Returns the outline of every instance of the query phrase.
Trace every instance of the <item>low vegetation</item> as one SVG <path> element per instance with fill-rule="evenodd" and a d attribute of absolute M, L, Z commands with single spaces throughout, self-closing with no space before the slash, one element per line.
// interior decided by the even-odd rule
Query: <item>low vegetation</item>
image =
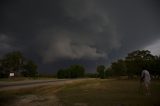
<path fill-rule="evenodd" d="M 151 88 L 151 95 L 149 96 L 144 95 L 142 89 L 140 89 L 139 81 L 137 80 L 126 80 L 106 79 L 85 79 L 87 80 L 73 82 L 75 83 L 53 86 L 43 86 L 32 88 L 7 91 L 0 92 L 0 105 L 3 106 L 8 106 L 12 103 L 12 106 L 18 106 L 23 103 L 23 106 L 31 105 L 32 106 L 45 106 L 43 105 L 52 106 L 159 106 L 160 104 L 159 98 L 160 94 L 160 82 L 158 81 L 152 81 Z"/>
<path fill-rule="evenodd" d="M 80 104 L 78 105 L 87 106 L 156 106 L 160 105 L 159 99 L 160 91 L 159 92 L 160 87 L 160 83 L 155 81 L 155 82 L 152 83 L 151 90 L 152 93 L 151 96 L 145 96 L 139 87 L 139 83 L 135 80 L 95 80 L 93 81 L 89 81 L 77 84 L 70 85 L 66 87 L 59 92 L 58 91 L 58 96 L 63 104 L 66 106 L 74 106 Z"/>

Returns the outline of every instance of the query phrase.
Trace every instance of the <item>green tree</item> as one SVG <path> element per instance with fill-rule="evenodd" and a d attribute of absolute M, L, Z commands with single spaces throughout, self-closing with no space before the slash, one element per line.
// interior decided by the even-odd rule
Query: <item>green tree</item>
<path fill-rule="evenodd" d="M 19 69 L 20 71 L 23 65 L 23 62 L 24 58 L 21 52 L 17 51 L 14 52 L 11 52 L 6 54 L 2 59 L 1 62 L 1 66 L 6 75 L 8 76 L 10 72 L 14 72 L 15 74 L 16 75 L 19 71 Z"/>
<path fill-rule="evenodd" d="M 125 61 L 120 59 L 121 60 L 119 60 L 116 62 L 112 63 L 111 68 L 113 72 L 113 75 L 116 76 L 121 76 L 126 75 L 126 69 L 127 71 Z"/>
<path fill-rule="evenodd" d="M 71 73 L 71 78 L 73 78 L 84 77 L 85 71 L 84 67 L 80 65 L 72 65 L 72 67 L 71 65 L 69 69 Z"/>
<path fill-rule="evenodd" d="M 85 70 L 83 66 L 79 65 L 73 65 L 68 68 L 64 69 L 62 69 L 58 70 L 57 75 L 58 78 L 77 78 L 84 77 L 85 73 Z"/>
<path fill-rule="evenodd" d="M 38 73 L 37 70 L 37 66 L 32 60 L 28 60 L 30 61 L 26 61 L 28 62 L 24 65 L 23 66 L 24 70 L 23 68 L 22 74 L 26 77 L 37 77 Z"/>
<path fill-rule="evenodd" d="M 12 51 L 14 52 L 10 52 L 4 55 L 0 60 L 0 78 L 3 77 L 8 77 L 10 72 L 12 72 L 16 75 L 15 76 L 21 75 L 19 74 L 23 74 L 25 76 L 36 76 L 37 72 L 37 65 L 31 60 L 27 60 L 20 51 Z"/>
<path fill-rule="evenodd" d="M 59 69 L 57 73 L 57 77 L 60 78 L 66 78 L 67 76 L 66 75 L 66 71 L 63 69 Z"/>
<path fill-rule="evenodd" d="M 128 56 L 124 59 L 126 59 L 125 62 L 126 60 L 127 71 L 128 75 L 130 78 L 134 76 L 132 75 L 139 75 L 144 67 L 147 69 L 152 66 L 151 65 L 151 63 L 150 65 L 151 61 L 155 58 L 154 57 L 150 52 L 151 51 L 145 50 L 138 50 L 134 51 L 128 54 Z"/>
<path fill-rule="evenodd" d="M 154 78 L 159 79 L 160 77 L 160 56 L 154 56 L 154 59 L 153 59 L 147 63 L 147 66 L 150 71 L 150 72 Z"/>
<path fill-rule="evenodd" d="M 2 60 L 0 60 L 0 78 L 8 77 L 8 75 L 3 68 L 2 64 Z"/>
<path fill-rule="evenodd" d="M 98 77 L 100 77 L 102 79 L 106 78 L 105 77 L 105 66 L 103 65 L 99 65 L 98 67 L 97 65 L 97 69 Z"/>
<path fill-rule="evenodd" d="M 109 67 L 105 70 L 105 74 L 106 78 L 109 77 L 113 76 L 113 71 L 111 67 Z"/>

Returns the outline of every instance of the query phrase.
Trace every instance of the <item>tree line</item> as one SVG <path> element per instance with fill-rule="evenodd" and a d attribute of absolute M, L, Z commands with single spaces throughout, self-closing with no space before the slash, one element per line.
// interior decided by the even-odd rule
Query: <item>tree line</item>
<path fill-rule="evenodd" d="M 68 68 L 58 70 L 57 75 L 58 78 L 81 78 L 85 76 L 85 68 L 81 65 L 72 65 Z"/>
<path fill-rule="evenodd" d="M 1 58 L 0 59 L 0 78 L 4 78 L 9 77 L 9 75 L 10 73 L 14 73 L 15 76 L 33 77 L 36 77 L 38 74 L 37 70 L 37 66 L 32 60 L 26 59 L 20 51 L 12 51 L 14 52 L 10 52 L 6 54 Z"/>
<path fill-rule="evenodd" d="M 150 51 L 146 50 L 137 50 L 127 54 L 129 55 L 122 59 L 120 59 L 112 63 L 111 64 L 110 66 L 106 68 L 106 66 L 102 65 L 98 65 L 96 71 L 96 73 L 91 73 L 89 74 L 85 73 L 85 70 L 83 66 L 76 65 L 72 65 L 71 67 L 64 69 L 62 69 L 58 70 L 57 75 L 58 78 L 70 78 L 87 77 L 98 78 L 105 79 L 103 78 L 113 77 L 128 76 L 129 79 L 132 79 L 134 76 L 139 77 L 143 69 L 144 69 L 148 70 L 153 78 L 158 79 L 160 78 L 160 56 L 156 56 L 152 55 Z"/>
<path fill-rule="evenodd" d="M 87 77 L 106 78 L 111 77 L 128 76 L 128 78 L 133 78 L 134 76 L 138 76 L 140 75 L 142 70 L 145 69 L 149 70 L 149 71 L 153 78 L 155 78 L 159 79 L 160 77 L 160 56 L 156 56 L 152 55 L 150 51 L 146 50 L 137 50 L 127 54 L 129 55 L 122 59 L 120 59 L 112 63 L 111 64 L 110 66 L 106 68 L 106 66 L 102 65 L 98 65 L 96 71 L 97 69 L 96 73 L 90 73 L 90 74 L 85 72 L 85 68 L 81 65 L 71 65 L 70 67 L 63 69 L 59 69 L 57 72 L 56 77 L 59 78 L 76 78 Z M 0 59 L 0 78 L 2 78 L 9 77 L 9 73 L 15 73 L 15 76 L 34 77 L 36 77 L 38 74 L 37 69 L 37 65 L 32 60 L 25 58 L 21 52 L 17 51 L 13 52 L 11 52 L 6 54 L 1 58 Z"/>
<path fill-rule="evenodd" d="M 101 78 L 111 77 L 128 76 L 128 78 L 133 78 L 135 76 L 140 76 L 141 72 L 143 69 L 147 69 L 149 71 L 153 78 L 159 79 L 160 77 L 160 56 L 156 56 L 152 55 L 150 51 L 146 50 L 137 50 L 127 54 L 129 55 L 127 55 L 124 59 L 120 59 L 112 63 L 109 67 L 105 69 L 105 66 L 101 65 L 97 67 L 98 76 Z"/>

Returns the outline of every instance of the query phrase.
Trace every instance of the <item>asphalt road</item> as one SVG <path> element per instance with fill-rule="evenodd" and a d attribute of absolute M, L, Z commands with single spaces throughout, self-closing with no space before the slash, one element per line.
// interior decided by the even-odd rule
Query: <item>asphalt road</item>
<path fill-rule="evenodd" d="M 0 91 L 3 90 L 17 89 L 20 88 L 33 87 L 43 85 L 57 85 L 61 84 L 70 83 L 74 81 L 80 80 L 82 79 L 54 79 L 52 80 L 38 80 L 24 81 L 9 82 L 2 81 L 4 82 L 0 82 Z"/>

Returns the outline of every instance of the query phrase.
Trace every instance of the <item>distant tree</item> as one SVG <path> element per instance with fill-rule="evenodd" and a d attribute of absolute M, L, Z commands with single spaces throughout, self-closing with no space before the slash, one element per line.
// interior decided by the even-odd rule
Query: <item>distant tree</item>
<path fill-rule="evenodd" d="M 147 67 L 152 75 L 154 77 L 152 78 L 159 79 L 160 77 L 160 56 L 154 56 L 154 59 L 151 60 L 147 62 Z"/>
<path fill-rule="evenodd" d="M 111 68 L 113 72 L 114 76 L 119 76 L 126 75 L 126 65 L 124 60 L 119 60 L 116 62 L 112 63 Z"/>
<path fill-rule="evenodd" d="M 126 70 L 127 68 L 126 73 L 128 77 L 128 79 L 132 79 L 136 72 L 139 72 L 137 71 L 137 67 L 134 62 L 135 61 L 130 61 L 126 60 L 125 63 L 126 61 Z"/>
<path fill-rule="evenodd" d="M 8 75 L 4 70 L 2 64 L 2 60 L 0 60 L 0 78 L 8 77 Z"/>
<path fill-rule="evenodd" d="M 73 65 L 68 68 L 64 69 L 62 69 L 58 70 L 57 75 L 58 78 L 77 78 L 84 77 L 85 73 L 85 70 L 83 66 L 79 65 Z"/>
<path fill-rule="evenodd" d="M 160 77 L 160 56 L 157 56 L 156 62 L 157 66 L 156 72 L 158 76 L 159 79 Z"/>
<path fill-rule="evenodd" d="M 140 75 L 141 72 L 144 66 L 147 70 L 150 66 L 151 68 L 151 61 L 153 61 L 154 57 L 150 52 L 151 51 L 145 50 L 137 50 L 135 51 L 134 51 L 128 54 L 128 56 L 124 59 L 126 59 L 125 61 L 126 63 L 128 76 L 131 77 L 134 75 Z"/>
<path fill-rule="evenodd" d="M 109 67 L 105 70 L 105 74 L 106 78 L 114 76 L 113 75 L 113 71 L 111 67 Z"/>
<path fill-rule="evenodd" d="M 37 65 L 31 60 L 30 60 L 26 62 L 27 63 L 23 65 L 23 69 L 22 74 L 26 77 L 37 77 L 38 74 L 37 69 Z"/>
<path fill-rule="evenodd" d="M 95 73 L 87 73 L 86 72 L 85 77 L 90 78 L 97 78 L 97 74 Z"/>
<path fill-rule="evenodd" d="M 117 61 L 112 63 L 110 67 L 109 66 L 105 72 L 107 77 L 108 74 L 109 76 L 109 72 L 112 73 L 113 76 L 117 76 L 126 75 L 129 77 L 127 78 L 133 78 L 134 75 L 138 76 L 140 75 L 143 68 L 145 68 L 156 78 L 160 77 L 160 57 L 158 56 L 153 56 L 150 51 L 146 50 L 138 50 L 134 51 L 130 53 L 128 53 L 127 58 L 126 56 L 124 60 L 121 59 Z"/>
<path fill-rule="evenodd" d="M 4 55 L 0 60 L 0 78 L 5 77 L 9 77 L 9 73 L 11 73 L 11 72 L 15 74 L 15 76 L 19 76 L 21 74 L 27 77 L 29 76 L 32 77 L 30 76 L 35 77 L 37 74 L 37 65 L 31 60 L 27 60 L 20 51 L 12 51 L 14 52 L 10 52 Z"/>
<path fill-rule="evenodd" d="M 66 71 L 63 69 L 59 69 L 57 73 L 57 77 L 60 78 L 66 78 L 67 76 L 66 75 Z"/>
<path fill-rule="evenodd" d="M 17 51 L 8 53 L 2 58 L 1 63 L 1 67 L 3 70 L 4 74 L 8 76 L 10 72 L 14 72 L 15 74 L 19 72 L 18 71 L 22 68 L 23 64 L 24 57 L 23 56 L 21 52 Z"/>
<path fill-rule="evenodd" d="M 67 69 L 71 72 L 71 78 L 73 78 L 84 77 L 85 71 L 84 67 L 80 65 L 73 65 L 69 67 L 71 68 Z"/>
<path fill-rule="evenodd" d="M 97 69 L 98 77 L 100 77 L 102 79 L 106 78 L 105 77 L 105 66 L 103 65 L 99 65 L 98 67 L 97 65 Z"/>
<path fill-rule="evenodd" d="M 155 61 L 156 67 L 156 71 L 155 71 L 158 77 L 157 77 L 159 80 L 160 76 L 160 56 L 157 56 L 156 60 Z"/>

